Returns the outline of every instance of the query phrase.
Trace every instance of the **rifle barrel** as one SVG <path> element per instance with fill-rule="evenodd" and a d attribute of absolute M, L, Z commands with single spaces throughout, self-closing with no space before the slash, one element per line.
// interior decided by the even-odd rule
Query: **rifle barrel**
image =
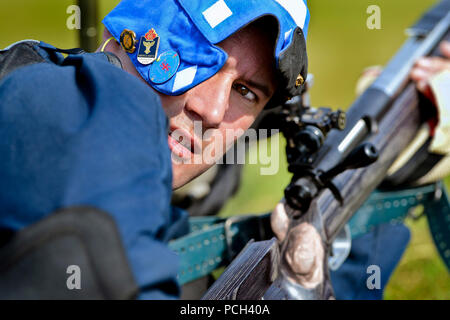
<path fill-rule="evenodd" d="M 410 82 L 409 77 L 409 73 L 416 60 L 421 56 L 433 54 L 437 54 L 436 48 L 441 40 L 449 37 L 448 31 L 450 27 L 450 12 L 445 11 L 445 15 L 442 14 L 434 25 L 434 29 L 430 30 L 427 36 L 419 35 L 410 37 L 390 62 L 378 78 L 352 105 L 347 112 L 347 127 L 342 131 L 332 131 L 328 136 L 323 146 L 319 152 L 313 166 L 325 171 L 336 165 L 357 146 L 370 136 L 378 131 L 379 123 L 389 109 L 396 98 Z M 449 6 L 450 1 L 446 0 L 442 4 Z M 436 8 L 429 11 L 434 13 Z"/>
<path fill-rule="evenodd" d="M 372 86 L 373 88 L 377 88 L 385 92 L 388 96 L 393 97 L 405 84 L 408 78 L 409 72 L 418 58 L 429 55 L 436 46 L 436 44 L 443 38 L 450 26 L 450 13 L 449 11 L 430 33 L 425 39 L 422 35 L 418 36 L 413 36 L 406 42 L 402 48 L 389 63 L 382 74 L 377 79 Z"/>
<path fill-rule="evenodd" d="M 375 163 L 362 169 L 346 171 L 335 178 L 334 182 L 340 191 L 345 203 L 341 206 L 337 200 L 330 201 L 333 197 L 328 190 L 320 195 L 317 200 L 317 208 L 323 217 L 325 232 L 328 241 L 332 241 L 340 230 L 342 228 L 370 194 L 382 181 L 386 175 L 389 168 L 398 156 L 407 146 L 417 133 L 421 124 L 418 95 L 413 84 L 410 84 L 395 101 L 386 114 L 380 122 L 378 128 L 379 134 L 373 134 L 369 140 L 378 150 L 380 156 Z"/>
<path fill-rule="evenodd" d="M 423 33 L 419 36 L 411 37 L 390 62 L 378 79 L 353 104 L 347 113 L 347 119 L 348 127 L 343 131 L 335 131 L 330 133 L 313 166 L 325 171 L 338 163 L 355 147 L 365 141 L 373 143 L 379 152 L 379 159 L 374 164 L 362 169 L 347 171 L 337 176 L 333 181 L 341 193 L 344 203 L 341 207 L 329 190 L 324 190 L 313 202 L 310 210 L 317 210 L 323 215 L 326 240 L 331 242 L 340 230 L 362 204 L 369 195 L 382 181 L 386 175 L 389 168 L 398 156 L 413 139 L 424 119 L 420 119 L 419 98 L 414 85 L 409 78 L 410 71 L 416 60 L 423 55 L 438 55 L 438 43 L 444 39 L 450 40 L 450 12 L 446 11 L 442 18 L 435 23 L 433 29 L 429 31 L 427 36 L 423 37 Z M 449 5 L 450 1 L 445 0 L 442 4 Z"/>

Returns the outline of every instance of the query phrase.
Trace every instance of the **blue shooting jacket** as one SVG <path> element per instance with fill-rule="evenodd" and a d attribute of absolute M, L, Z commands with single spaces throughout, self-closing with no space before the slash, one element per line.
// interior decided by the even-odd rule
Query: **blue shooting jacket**
<path fill-rule="evenodd" d="M 112 215 L 120 232 L 132 271 L 141 290 L 140 299 L 157 299 L 178 298 L 180 289 L 177 283 L 178 258 L 167 246 L 167 241 L 186 232 L 188 227 L 186 212 L 170 206 L 172 177 L 170 152 L 167 142 L 167 120 L 157 95 L 144 82 L 109 63 L 103 54 L 90 54 L 70 55 L 66 58 L 51 50 L 52 47 L 41 42 L 35 47 L 47 62 L 34 64 L 19 68 L 7 75 L 0 83 L 0 228 L 16 231 L 36 222 L 58 209 L 76 205 L 90 205 L 103 210 Z"/>

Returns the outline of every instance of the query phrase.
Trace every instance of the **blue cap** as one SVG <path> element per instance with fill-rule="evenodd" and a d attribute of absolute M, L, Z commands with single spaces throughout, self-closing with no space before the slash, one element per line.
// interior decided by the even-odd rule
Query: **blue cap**
<path fill-rule="evenodd" d="M 158 59 L 148 66 L 138 62 L 138 50 L 128 54 L 140 75 L 156 90 L 167 95 L 179 95 L 211 77 L 219 71 L 227 60 L 227 53 L 215 45 L 250 23 L 264 16 L 272 16 L 277 19 L 279 27 L 275 50 L 275 58 L 284 91 L 283 96 L 289 97 L 300 93 L 303 81 L 307 74 L 306 37 L 310 17 L 305 0 L 163 0 L 124 0 L 103 19 L 103 23 L 118 42 L 123 30 L 132 30 L 136 35 L 137 47 L 149 30 L 154 29 L 159 37 L 159 46 L 158 57 L 165 53 L 166 58 L 170 55 L 165 52 L 179 53 L 175 73 L 172 67 L 171 77 L 154 83 L 150 77 L 156 65 L 167 69 L 168 60 L 164 65 Z M 302 76 L 301 83 L 297 80 Z"/>

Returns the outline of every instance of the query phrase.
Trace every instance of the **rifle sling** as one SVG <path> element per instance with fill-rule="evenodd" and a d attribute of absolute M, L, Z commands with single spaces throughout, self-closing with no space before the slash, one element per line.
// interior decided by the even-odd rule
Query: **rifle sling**
<path fill-rule="evenodd" d="M 402 223 L 405 218 L 409 216 L 416 220 L 426 214 L 430 230 L 437 249 L 446 266 L 450 271 L 450 201 L 445 187 L 441 181 L 435 184 L 412 188 L 408 188 L 392 191 L 374 191 L 362 206 L 349 221 L 352 238 L 362 235 L 373 230 L 376 226 L 386 223 L 395 224 Z M 415 208 L 420 205 L 424 206 L 424 212 L 419 215 L 415 214 Z"/>
<path fill-rule="evenodd" d="M 227 219 L 215 217 L 190 217 L 190 223 L 191 233 L 181 238 L 171 241 L 169 245 L 180 257 L 180 270 L 178 276 L 179 284 L 184 284 L 209 274 L 216 269 L 231 262 L 252 238 L 256 241 L 267 240 L 274 236 L 270 228 L 270 214 L 258 216 L 253 215 L 232 217 Z M 376 226 L 387 223 L 395 224 L 402 223 L 407 216 L 418 217 L 411 214 L 414 208 L 420 205 L 424 206 L 433 238 L 437 248 L 448 269 L 450 270 L 450 203 L 444 185 L 440 182 L 436 184 L 393 191 L 374 191 L 362 206 L 348 222 L 353 239 L 373 230 Z"/>
<path fill-rule="evenodd" d="M 181 285 L 209 274 L 213 271 L 222 266 L 229 264 L 245 246 L 252 239 L 256 241 L 266 240 L 273 237 L 270 225 L 270 214 L 258 215 L 235 216 L 230 218 L 208 217 L 191 217 L 189 222 L 190 226 L 190 234 L 170 242 L 168 246 L 180 256 L 180 270 L 178 274 L 178 280 Z"/>

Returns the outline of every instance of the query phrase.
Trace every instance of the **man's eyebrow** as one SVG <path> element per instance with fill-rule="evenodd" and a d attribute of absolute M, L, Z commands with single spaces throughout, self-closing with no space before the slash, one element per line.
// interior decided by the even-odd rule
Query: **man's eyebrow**
<path fill-rule="evenodd" d="M 264 93 L 266 97 L 269 97 L 270 95 L 270 91 L 269 87 L 265 84 L 264 83 L 260 83 L 256 81 L 248 79 L 244 81 L 250 86 L 259 90 Z"/>

